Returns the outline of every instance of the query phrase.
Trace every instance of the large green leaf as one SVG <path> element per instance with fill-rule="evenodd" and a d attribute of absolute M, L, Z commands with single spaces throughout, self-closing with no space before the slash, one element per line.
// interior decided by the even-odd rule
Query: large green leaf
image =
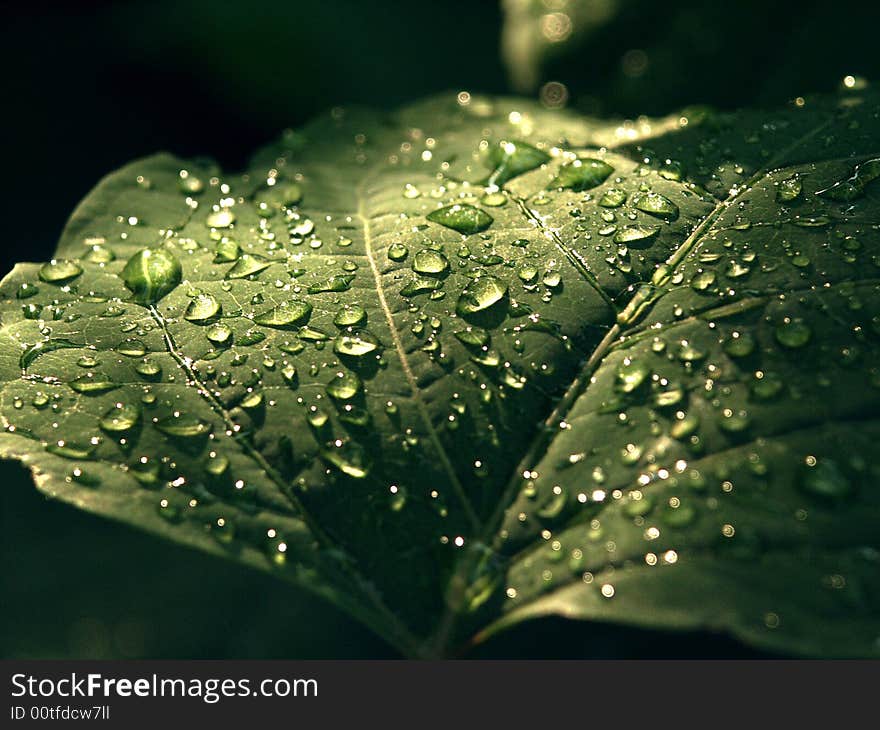
<path fill-rule="evenodd" d="M 719 115 L 696 109 L 662 120 L 610 125 L 523 101 L 443 97 L 387 114 L 339 109 L 258 154 L 247 174 L 225 176 L 208 163 L 160 155 L 133 163 L 103 180 L 74 213 L 52 263 L 18 265 L 2 282 L 2 454 L 29 465 L 41 490 L 75 505 L 288 577 L 342 605 L 411 656 L 439 656 L 523 619 L 550 613 L 668 628 L 709 628 L 730 632 L 753 644 L 792 654 L 880 655 L 879 493 L 872 444 L 880 432 L 878 252 L 877 98 L 855 91 L 772 111 Z"/>

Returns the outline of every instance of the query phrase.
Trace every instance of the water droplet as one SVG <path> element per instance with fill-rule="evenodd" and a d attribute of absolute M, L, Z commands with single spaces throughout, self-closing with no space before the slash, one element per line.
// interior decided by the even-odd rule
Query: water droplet
<path fill-rule="evenodd" d="M 201 179 L 193 175 L 186 170 L 180 170 L 179 175 L 179 180 L 178 184 L 181 192 L 191 195 L 198 195 L 204 190 L 204 184 Z"/>
<path fill-rule="evenodd" d="M 366 320 L 367 315 L 364 308 L 355 304 L 346 304 L 338 311 L 334 318 L 334 324 L 339 327 L 348 327 L 362 325 Z"/>
<path fill-rule="evenodd" d="M 494 219 L 484 211 L 471 205 L 462 203 L 450 205 L 431 212 L 426 216 L 428 220 L 452 229 L 466 235 L 476 234 L 485 230 L 493 223 Z"/>
<path fill-rule="evenodd" d="M 625 203 L 627 196 L 627 192 L 621 189 L 613 188 L 606 191 L 602 196 L 598 202 L 600 206 L 608 208 L 615 208 Z"/>
<path fill-rule="evenodd" d="M 255 324 L 263 326 L 282 329 L 295 327 L 306 323 L 310 317 L 313 309 L 312 305 L 307 302 L 292 299 L 281 303 L 267 311 L 255 316 L 253 320 Z"/>
<path fill-rule="evenodd" d="M 215 477 L 220 477 L 228 470 L 229 464 L 229 460 L 227 456 L 215 452 L 211 452 L 205 462 L 205 469 L 208 474 Z"/>
<path fill-rule="evenodd" d="M 775 331 L 775 336 L 778 342 L 785 347 L 793 349 L 799 348 L 804 346 L 810 341 L 812 334 L 811 328 L 802 320 L 798 318 L 785 318 L 782 323 L 778 325 Z"/>
<path fill-rule="evenodd" d="M 153 360 L 145 360 L 136 364 L 135 367 L 136 372 L 146 379 L 151 380 L 156 378 L 161 372 L 161 366 Z"/>
<path fill-rule="evenodd" d="M 64 440 L 60 440 L 54 443 L 47 444 L 45 450 L 49 453 L 65 458 L 75 460 L 85 460 L 92 459 L 96 447 L 92 445 L 84 445 Z"/>
<path fill-rule="evenodd" d="M 691 281 L 691 288 L 697 291 L 704 291 L 711 287 L 716 282 L 716 275 L 714 271 L 709 270 L 705 270 L 694 275 Z"/>
<path fill-rule="evenodd" d="M 22 371 L 26 371 L 31 364 L 41 355 L 61 349 L 71 349 L 82 348 L 83 344 L 78 344 L 63 338 L 52 338 L 37 343 L 25 349 L 19 359 L 19 365 Z"/>
<path fill-rule="evenodd" d="M 208 423 L 200 419 L 181 413 L 175 413 L 155 422 L 156 429 L 168 436 L 186 439 L 200 437 L 208 434 L 211 429 Z"/>
<path fill-rule="evenodd" d="M 354 329 L 341 334 L 336 339 L 334 345 L 334 351 L 338 354 L 353 357 L 361 357 L 367 355 L 376 351 L 380 346 L 379 342 L 375 336 L 367 330 L 358 329 Z"/>
<path fill-rule="evenodd" d="M 361 379 L 354 373 L 341 371 L 336 373 L 333 379 L 327 384 L 326 389 L 329 396 L 337 400 L 349 400 L 357 396 L 363 387 Z"/>
<path fill-rule="evenodd" d="M 677 219 L 679 215 L 679 209 L 677 205 L 664 196 L 654 192 L 638 193 L 633 198 L 632 203 L 638 210 L 663 219 L 668 221 L 672 221 Z"/>
<path fill-rule="evenodd" d="M 39 288 L 33 284 L 25 282 L 20 285 L 16 292 L 16 297 L 19 299 L 26 299 L 34 296 L 39 293 Z"/>
<path fill-rule="evenodd" d="M 128 432 L 137 426 L 141 417 L 141 410 L 139 405 L 118 402 L 106 412 L 99 422 L 100 428 L 106 432 L 115 434 Z"/>
<path fill-rule="evenodd" d="M 640 387 L 645 381 L 650 374 L 650 369 L 643 363 L 626 359 L 618 369 L 616 374 L 618 389 L 624 393 L 631 393 Z"/>
<path fill-rule="evenodd" d="M 183 317 L 188 321 L 197 324 L 204 324 L 215 318 L 220 314 L 221 308 L 220 302 L 211 294 L 201 293 L 188 304 Z"/>
<path fill-rule="evenodd" d="M 216 243 L 215 252 L 214 263 L 230 263 L 236 261 L 239 257 L 241 253 L 240 247 L 235 241 L 225 238 Z"/>
<path fill-rule="evenodd" d="M 725 409 L 722 413 L 718 424 L 721 430 L 730 433 L 739 433 L 748 429 L 751 424 L 751 420 L 749 415 L 746 410 Z"/>
<path fill-rule="evenodd" d="M 387 252 L 388 258 L 397 262 L 404 260 L 408 254 L 408 248 L 404 244 L 397 242 L 390 244 Z"/>
<path fill-rule="evenodd" d="M 420 274 L 438 275 L 447 271 L 449 267 L 449 262 L 445 255 L 438 251 L 431 249 L 424 249 L 417 252 L 413 258 L 412 269 L 416 272 Z"/>
<path fill-rule="evenodd" d="M 207 226 L 214 228 L 227 228 L 233 225 L 236 219 L 235 214 L 230 210 L 225 208 L 220 210 L 211 212 L 206 219 Z"/>
<path fill-rule="evenodd" d="M 104 375 L 96 373 L 88 373 L 70 382 L 69 385 L 71 389 L 78 393 L 88 395 L 96 395 L 107 392 L 118 387 L 120 385 Z"/>
<path fill-rule="evenodd" d="M 297 379 L 297 368 L 292 364 L 287 363 L 281 370 L 282 379 L 290 386 L 295 387 Z"/>
<path fill-rule="evenodd" d="M 301 339 L 307 341 L 321 343 L 331 338 L 328 334 L 321 330 L 306 326 L 304 326 L 299 329 L 297 336 Z"/>
<path fill-rule="evenodd" d="M 232 341 L 232 337 L 233 333 L 230 327 L 221 323 L 213 324 L 207 331 L 206 336 L 210 343 L 216 347 L 225 347 L 230 345 Z"/>
<path fill-rule="evenodd" d="M 751 385 L 751 392 L 757 399 L 765 401 L 771 400 L 779 395 L 785 389 L 785 384 L 781 376 L 773 372 L 765 372 L 759 371 L 756 375 Z"/>
<path fill-rule="evenodd" d="M 542 278 L 542 283 L 549 288 L 557 288 L 562 282 L 561 272 L 557 269 L 548 269 L 544 274 Z"/>
<path fill-rule="evenodd" d="M 343 473 L 354 478 L 364 478 L 369 474 L 370 468 L 369 456 L 359 444 L 350 440 L 336 440 L 326 445 L 320 452 L 323 459 Z"/>
<path fill-rule="evenodd" d="M 482 348 L 488 345 L 490 338 L 488 333 L 483 329 L 475 327 L 467 327 L 465 330 L 454 333 L 455 337 L 464 344 L 470 347 Z"/>
<path fill-rule="evenodd" d="M 487 310 L 506 297 L 508 290 L 507 284 L 494 276 L 481 276 L 470 282 L 460 296 L 456 308 L 457 313 L 462 316 L 472 315 Z"/>
<path fill-rule="evenodd" d="M 520 141 L 500 141 L 499 143 L 491 147 L 487 159 L 487 164 L 493 171 L 488 180 L 488 185 L 502 185 L 512 178 L 539 167 L 550 159 L 549 155 L 536 147 Z"/>
<path fill-rule="evenodd" d="M 508 201 L 507 195 L 503 192 L 497 191 L 495 192 L 490 192 L 483 195 L 480 199 L 481 204 L 488 207 L 499 207 L 505 205 Z"/>
<path fill-rule="evenodd" d="M 421 276 L 416 276 L 405 285 L 400 291 L 401 296 L 408 297 L 412 297 L 422 293 L 433 292 L 439 289 L 443 285 L 437 278 Z"/>
<path fill-rule="evenodd" d="M 225 279 L 243 279 L 261 272 L 272 265 L 272 261 L 261 256 L 254 254 L 243 253 L 229 270 L 225 274 Z"/>
<path fill-rule="evenodd" d="M 250 328 L 243 333 L 237 338 L 238 344 L 244 347 L 251 346 L 263 341 L 266 337 L 265 333 L 255 328 Z M 241 357 L 240 355 L 236 357 Z"/>
<path fill-rule="evenodd" d="M 49 262 L 44 264 L 39 271 L 39 277 L 42 281 L 53 284 L 65 284 L 81 275 L 83 270 L 75 261 L 54 259 Z"/>
<path fill-rule="evenodd" d="M 176 288 L 181 281 L 182 271 L 180 263 L 173 255 L 163 248 L 156 249 L 142 249 L 133 255 L 122 270 L 121 275 L 126 286 L 134 295 L 133 300 L 142 305 L 153 305 Z"/>
<path fill-rule="evenodd" d="M 116 257 L 112 250 L 102 245 L 93 245 L 85 255 L 84 258 L 92 263 L 103 264 L 111 263 Z"/>
<path fill-rule="evenodd" d="M 354 275 L 347 274 L 345 275 L 333 275 L 325 279 L 316 282 L 308 287 L 308 293 L 313 294 L 328 292 L 344 292 L 351 288 L 351 284 L 355 277 Z"/>
<path fill-rule="evenodd" d="M 558 174 L 547 188 L 565 188 L 578 191 L 594 188 L 602 183 L 614 172 L 614 168 L 602 160 L 587 158 L 575 160 L 562 166 Z"/>
<path fill-rule="evenodd" d="M 620 244 L 625 244 L 634 248 L 647 247 L 662 229 L 658 226 L 646 226 L 634 225 L 632 226 L 626 226 L 618 229 L 613 238 L 614 242 Z"/>
<path fill-rule="evenodd" d="M 145 355 L 147 351 L 147 347 L 141 340 L 134 338 L 126 338 L 116 349 L 117 352 L 127 357 L 141 357 Z"/>
<path fill-rule="evenodd" d="M 754 337 L 749 332 L 733 332 L 729 338 L 724 343 L 723 347 L 725 352 L 732 357 L 739 358 L 748 356 L 754 352 L 756 345 Z"/>
<path fill-rule="evenodd" d="M 779 183 L 776 195 L 776 200 L 781 203 L 787 203 L 795 200 L 801 195 L 802 189 L 802 183 L 799 175 L 793 175 Z"/>

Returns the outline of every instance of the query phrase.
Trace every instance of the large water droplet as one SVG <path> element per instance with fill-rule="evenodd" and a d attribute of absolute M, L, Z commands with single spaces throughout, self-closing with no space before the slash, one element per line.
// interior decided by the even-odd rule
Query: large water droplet
<path fill-rule="evenodd" d="M 376 351 L 380 345 L 378 340 L 373 334 L 366 330 L 358 329 L 354 329 L 341 334 L 336 339 L 334 345 L 334 351 L 338 354 L 353 357 L 361 357 L 367 355 Z"/>
<path fill-rule="evenodd" d="M 424 293 L 438 291 L 442 285 L 438 278 L 422 276 L 416 276 L 405 285 L 400 291 L 401 296 L 408 297 L 412 297 Z"/>
<path fill-rule="evenodd" d="M 658 226 L 646 226 L 634 225 L 620 228 L 615 234 L 613 238 L 614 242 L 620 244 L 625 244 L 634 248 L 647 247 L 662 229 Z"/>
<path fill-rule="evenodd" d="M 306 323 L 310 317 L 313 309 L 312 305 L 307 302 L 296 300 L 287 300 L 267 311 L 255 316 L 253 320 L 258 325 L 276 328 L 292 328 Z"/>
<path fill-rule="evenodd" d="M 670 221 L 677 219 L 679 215 L 679 209 L 677 205 L 664 196 L 653 192 L 647 192 L 634 195 L 632 203 L 637 209 L 650 215 Z"/>
<path fill-rule="evenodd" d="M 211 429 L 208 423 L 198 418 L 181 413 L 175 413 L 155 422 L 155 428 L 165 435 L 177 438 L 189 439 L 203 436 L 208 434 Z"/>
<path fill-rule="evenodd" d="M 620 206 L 626 201 L 627 195 L 626 191 L 617 188 L 613 188 L 606 191 L 602 196 L 598 202 L 600 206 L 608 208 L 615 208 Z"/>
<path fill-rule="evenodd" d="M 475 279 L 469 283 L 459 298 L 456 309 L 459 315 L 465 316 L 475 314 L 486 310 L 499 302 L 506 297 L 508 290 L 507 283 L 493 276 L 483 276 Z"/>
<path fill-rule="evenodd" d="M 360 325 L 365 322 L 367 315 L 365 309 L 359 305 L 353 304 L 346 304 L 338 311 L 334 318 L 334 324 L 340 327 L 350 327 Z"/>
<path fill-rule="evenodd" d="M 340 439 L 329 443 L 320 451 L 323 459 L 343 473 L 354 478 L 363 478 L 367 476 L 370 470 L 370 463 L 369 456 L 360 444 L 353 441 Z"/>
<path fill-rule="evenodd" d="M 589 189 L 597 186 L 604 182 L 614 171 L 613 167 L 601 160 L 589 158 L 575 160 L 562 166 L 558 174 L 550 184 L 548 188 L 565 188 L 577 191 Z"/>
<path fill-rule="evenodd" d="M 387 252 L 388 258 L 395 262 L 404 260 L 408 254 L 408 250 L 407 246 L 399 242 L 395 242 L 390 245 Z"/>
<path fill-rule="evenodd" d="M 235 261 L 239 258 L 241 251 L 239 245 L 235 241 L 224 238 L 216 244 L 215 251 L 214 263 L 230 263 Z"/>
<path fill-rule="evenodd" d="M 53 284 L 65 284 L 82 274 L 83 270 L 75 261 L 54 259 L 40 267 L 39 276 L 42 281 Z"/>
<path fill-rule="evenodd" d="M 98 373 L 88 373 L 70 382 L 69 387 L 78 393 L 88 395 L 96 395 L 107 392 L 119 387 L 119 383 L 115 382 L 105 375 Z"/>
<path fill-rule="evenodd" d="M 333 275 L 314 283 L 308 287 L 308 293 L 313 294 L 328 292 L 342 292 L 346 291 L 350 288 L 355 276 L 350 274 L 343 275 Z"/>
<path fill-rule="evenodd" d="M 142 249 L 133 255 L 122 270 L 121 275 L 126 286 L 134 295 L 133 300 L 142 305 L 153 305 L 176 288 L 181 281 L 182 273 L 180 262 L 169 252 L 161 247 L 155 249 Z"/>
<path fill-rule="evenodd" d="M 445 255 L 438 251 L 431 249 L 423 249 L 415 254 L 412 264 L 412 269 L 419 274 L 440 275 L 449 269 L 449 262 Z"/>
<path fill-rule="evenodd" d="M 471 205 L 462 203 L 450 205 L 431 212 L 426 216 L 428 220 L 467 235 L 475 234 L 484 231 L 492 224 L 494 219 L 488 213 Z"/>
<path fill-rule="evenodd" d="M 488 185 L 502 185 L 510 179 L 541 166 L 550 159 L 549 155 L 533 146 L 520 141 L 501 141 L 490 149 L 487 159 L 487 164 L 493 171 L 488 181 Z"/>
<path fill-rule="evenodd" d="M 141 410 L 139 405 L 119 402 L 109 409 L 100 420 L 99 425 L 101 429 L 109 433 L 116 434 L 125 433 L 130 431 L 138 425 L 141 417 Z"/>
<path fill-rule="evenodd" d="M 225 279 L 240 279 L 249 277 L 259 273 L 272 265 L 272 261 L 256 254 L 251 254 L 243 253 L 229 270 L 225 274 Z"/>
<path fill-rule="evenodd" d="M 187 321 L 198 324 L 204 324 L 217 317 L 221 310 L 220 302 L 211 294 L 202 293 L 190 302 L 185 311 L 184 317 Z"/>
<path fill-rule="evenodd" d="M 802 183 L 799 175 L 794 175 L 780 182 L 777 190 L 776 197 L 777 201 L 781 203 L 788 203 L 793 201 L 799 197 L 802 191 Z"/>
<path fill-rule="evenodd" d="M 214 211 L 209 214 L 206 219 L 206 224 L 212 228 L 229 228 L 236 220 L 235 214 L 230 210 L 225 208 L 218 211 Z"/>
<path fill-rule="evenodd" d="M 638 389 L 645 381 L 650 374 L 650 369 L 644 364 L 640 362 L 626 359 L 619 367 L 616 374 L 618 387 L 621 392 L 626 393 L 630 393 Z"/>
<path fill-rule="evenodd" d="M 362 388 L 362 381 L 356 374 L 349 372 L 338 372 L 331 381 L 327 384 L 326 389 L 328 395 L 337 400 L 349 400 L 358 395 Z"/>

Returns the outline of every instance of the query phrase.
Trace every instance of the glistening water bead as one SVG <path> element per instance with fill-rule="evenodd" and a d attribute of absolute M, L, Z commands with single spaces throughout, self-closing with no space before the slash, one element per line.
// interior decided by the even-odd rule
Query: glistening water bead
<path fill-rule="evenodd" d="M 121 275 L 127 288 L 133 292 L 133 300 L 142 305 L 153 305 L 176 288 L 181 283 L 182 271 L 180 263 L 170 252 L 162 248 L 155 249 L 142 249 L 133 255 L 122 270 Z"/>

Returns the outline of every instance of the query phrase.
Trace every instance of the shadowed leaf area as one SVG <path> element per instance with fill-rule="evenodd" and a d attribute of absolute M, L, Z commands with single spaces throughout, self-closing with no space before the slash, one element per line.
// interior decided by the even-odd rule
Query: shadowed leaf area
<path fill-rule="evenodd" d="M 76 506 L 271 572 L 334 601 L 409 656 L 457 656 L 488 636 L 532 617 L 548 615 L 653 628 L 721 631 L 768 652 L 819 656 L 880 655 L 877 465 L 870 454 L 880 431 L 880 313 L 877 217 L 880 200 L 877 100 L 871 91 L 855 90 L 774 110 L 718 114 L 700 108 L 637 124 L 599 121 L 521 100 L 442 96 L 389 113 L 337 109 L 258 153 L 245 174 L 225 174 L 210 163 L 159 155 L 132 163 L 102 180 L 71 216 L 52 262 L 19 264 L 0 284 L 0 453 L 28 465 L 40 490 Z"/>

